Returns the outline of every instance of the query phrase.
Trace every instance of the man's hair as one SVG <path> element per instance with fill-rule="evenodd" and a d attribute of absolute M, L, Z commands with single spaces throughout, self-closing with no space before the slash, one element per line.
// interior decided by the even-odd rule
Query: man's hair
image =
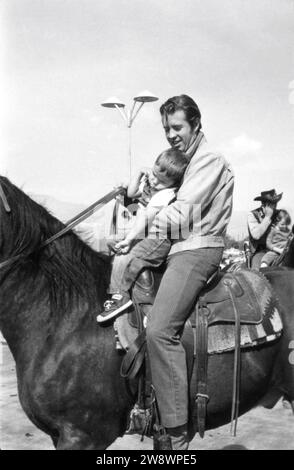
<path fill-rule="evenodd" d="M 162 116 L 173 114 L 179 110 L 183 110 L 185 114 L 187 121 L 193 129 L 199 124 L 199 131 L 202 127 L 201 122 L 201 114 L 199 109 L 197 105 L 193 99 L 187 95 L 183 94 L 181 95 L 172 97 L 167 100 L 160 108 L 160 112 Z"/>
<path fill-rule="evenodd" d="M 175 185 L 178 186 L 180 185 L 185 171 L 188 164 L 188 160 L 183 152 L 177 149 L 171 148 L 162 152 L 156 159 L 155 164 L 158 168 L 159 175 L 173 179 Z"/>
<path fill-rule="evenodd" d="M 290 225 L 291 223 L 291 218 L 289 214 L 286 210 L 282 209 L 281 209 L 279 210 L 278 210 L 275 218 L 276 220 L 276 222 L 278 222 L 282 220 L 282 218 L 285 218 L 285 223 L 286 225 Z"/>

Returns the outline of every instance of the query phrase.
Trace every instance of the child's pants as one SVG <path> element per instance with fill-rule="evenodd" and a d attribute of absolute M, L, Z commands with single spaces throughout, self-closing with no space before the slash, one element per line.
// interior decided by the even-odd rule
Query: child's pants
<path fill-rule="evenodd" d="M 110 284 L 108 291 L 111 294 L 129 291 L 141 271 L 145 268 L 155 268 L 160 266 L 166 259 L 170 250 L 171 244 L 170 240 L 157 238 L 146 238 L 139 241 L 128 254 L 115 255 L 113 262 Z"/>
<path fill-rule="evenodd" d="M 268 265 L 266 266 L 271 266 L 274 261 L 279 257 L 279 254 L 273 251 L 269 251 L 265 253 L 261 260 L 261 263 L 265 263 Z"/>

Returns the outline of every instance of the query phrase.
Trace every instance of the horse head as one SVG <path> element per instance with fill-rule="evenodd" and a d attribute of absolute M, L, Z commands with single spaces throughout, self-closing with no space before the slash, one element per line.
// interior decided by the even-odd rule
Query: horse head
<path fill-rule="evenodd" d="M 36 203 L 31 199 L 22 191 L 14 185 L 6 178 L 0 176 L 0 183 L 2 190 L 2 200 L 3 204 L 0 203 L 1 225 L 1 242 L 2 246 L 1 253 L 2 259 L 19 256 L 24 258 L 32 253 L 37 251 L 46 237 L 48 232 L 55 232 L 61 223 L 49 215 L 45 208 Z"/>

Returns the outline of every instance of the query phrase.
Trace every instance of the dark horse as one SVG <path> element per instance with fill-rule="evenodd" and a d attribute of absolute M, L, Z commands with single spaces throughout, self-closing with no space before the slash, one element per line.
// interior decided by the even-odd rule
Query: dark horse
<path fill-rule="evenodd" d="M 126 429 L 128 415 L 135 401 L 136 383 L 129 383 L 120 376 L 120 367 L 123 355 L 115 349 L 115 338 L 112 326 L 102 327 L 96 323 L 96 316 L 104 302 L 109 275 L 109 260 L 93 251 L 72 232 L 41 249 L 42 242 L 62 228 L 62 224 L 5 178 L 0 177 L 0 182 L 12 212 L 7 212 L 0 198 L 0 327 L 15 359 L 20 401 L 24 410 L 32 422 L 51 437 L 57 449 L 105 449 L 118 437 L 123 435 Z M 259 403 L 271 408 L 283 394 L 294 401 L 294 366 L 289 363 L 290 341 L 294 339 L 294 271 L 286 269 L 268 271 L 268 278 L 276 291 L 281 302 L 284 327 L 284 335 L 274 342 L 242 352 L 242 369 L 240 413 L 244 413 Z M 214 428 L 229 421 L 231 408 L 233 365 L 233 353 L 209 356 L 208 375 L 208 392 L 211 398 L 208 404 L 207 428 Z M 3 264 L 5 260 L 13 258 L 11 264 Z"/>

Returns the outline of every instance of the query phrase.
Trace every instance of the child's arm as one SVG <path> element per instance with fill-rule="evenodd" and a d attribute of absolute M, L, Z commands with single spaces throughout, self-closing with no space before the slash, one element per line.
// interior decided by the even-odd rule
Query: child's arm
<path fill-rule="evenodd" d="M 276 253 L 281 254 L 283 250 L 277 247 L 274 242 L 275 228 L 272 228 L 268 235 L 266 239 L 266 247 L 267 249 Z"/>
<path fill-rule="evenodd" d="M 143 176 L 149 174 L 151 170 L 148 168 L 143 167 L 138 171 L 130 181 L 127 191 L 127 196 L 130 198 L 135 198 L 141 196 L 142 192 L 140 190 L 140 184 Z"/>

